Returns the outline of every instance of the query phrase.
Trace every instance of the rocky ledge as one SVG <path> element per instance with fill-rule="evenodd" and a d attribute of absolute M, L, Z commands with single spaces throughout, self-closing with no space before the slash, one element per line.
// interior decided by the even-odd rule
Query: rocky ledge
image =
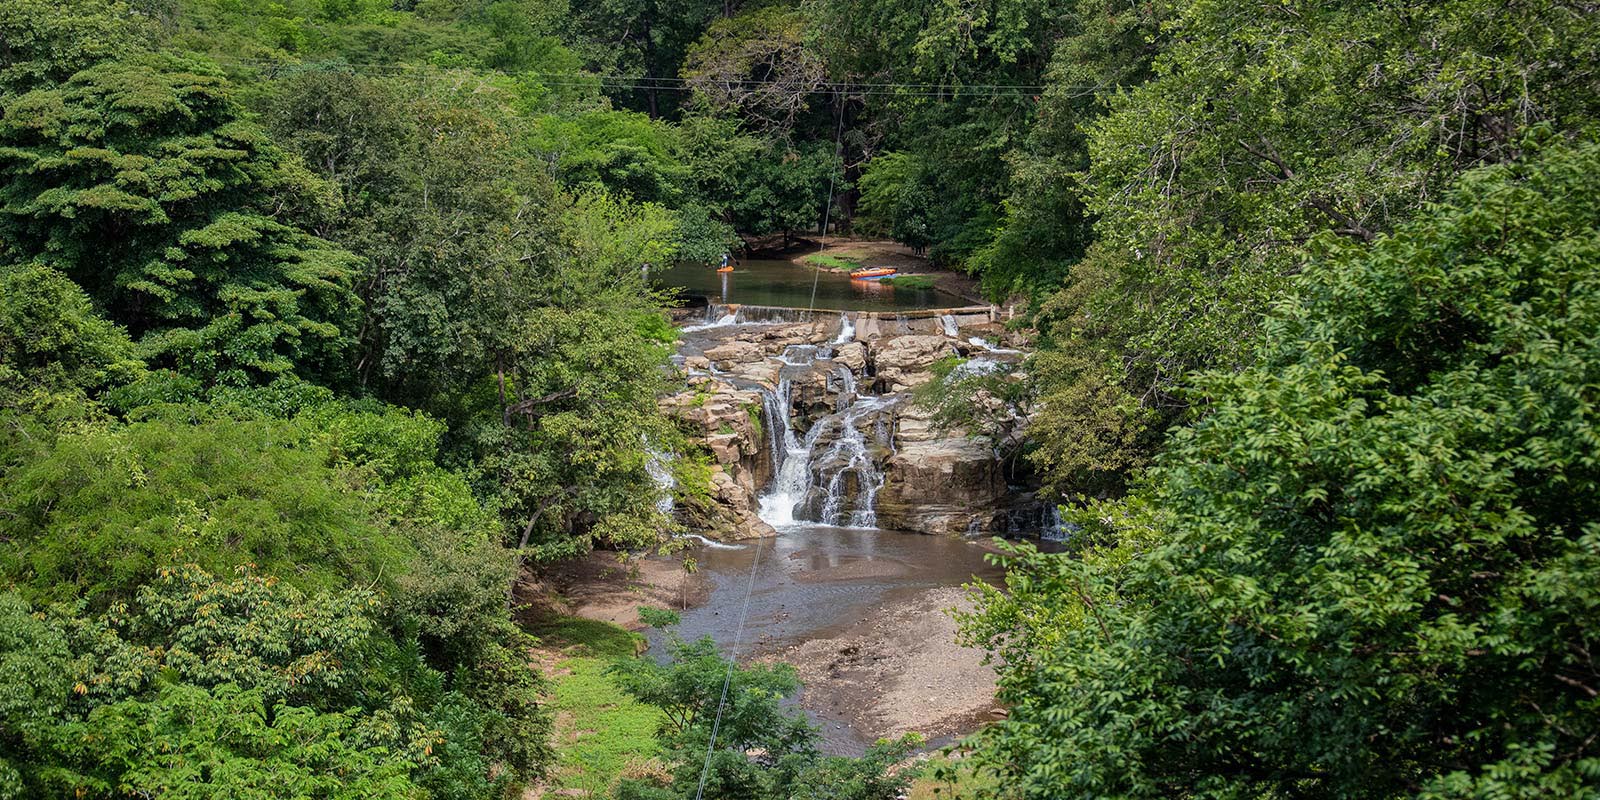
<path fill-rule="evenodd" d="M 686 326 L 676 361 L 685 379 L 685 390 L 663 400 L 664 407 L 710 455 L 712 464 L 706 502 L 679 504 L 683 523 L 722 540 L 772 534 L 772 527 L 760 517 L 763 493 L 793 505 L 793 519 L 830 524 L 855 524 L 935 534 L 1003 533 L 1018 528 L 1020 493 L 1013 490 L 989 440 L 960 429 L 939 429 L 911 392 L 936 378 L 935 365 L 948 358 L 1003 364 L 1020 360 L 1016 339 L 985 315 L 927 317 L 910 323 L 875 314 L 844 318 L 836 314 L 799 320 L 740 323 Z M 780 472 L 778 462 L 795 453 L 806 461 Z"/>

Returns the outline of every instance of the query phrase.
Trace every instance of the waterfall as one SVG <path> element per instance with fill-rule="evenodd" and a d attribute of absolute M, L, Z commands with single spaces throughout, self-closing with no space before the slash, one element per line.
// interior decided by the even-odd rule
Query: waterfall
<path fill-rule="evenodd" d="M 836 415 L 842 428 L 828 450 L 817 459 L 820 473 L 833 472 L 827 481 L 820 519 L 821 523 L 845 527 L 871 528 L 876 526 L 876 497 L 886 479 L 867 447 L 866 440 L 859 426 L 862 418 L 885 408 L 889 402 L 881 398 L 860 398 Z M 847 517 L 844 505 L 851 475 L 855 477 L 857 494 Z"/>
<path fill-rule="evenodd" d="M 714 303 L 707 306 L 706 322 L 700 324 L 684 327 L 682 332 L 696 332 L 734 325 L 738 323 L 737 313 L 729 313 L 724 306 Z"/>
<path fill-rule="evenodd" d="M 991 374 L 1004 371 L 1009 367 L 1006 363 L 983 357 L 974 357 L 960 363 L 950 372 L 948 379 L 954 381 L 973 376 Z"/>
<path fill-rule="evenodd" d="M 1078 530 L 1080 526 L 1066 522 L 1061 518 L 1060 507 L 1052 503 L 1048 507 L 1044 520 L 1044 526 L 1040 533 L 1041 540 L 1051 542 L 1064 542 L 1069 540 L 1074 532 Z"/>
<path fill-rule="evenodd" d="M 890 435 L 883 413 L 894 401 L 879 396 L 859 396 L 857 378 L 845 365 L 834 365 L 827 361 L 827 351 L 810 345 L 790 345 L 777 360 L 782 364 L 778 389 L 761 391 L 776 475 L 759 499 L 759 518 L 775 527 L 816 524 L 844 527 L 870 528 L 876 526 L 876 498 L 886 479 L 875 458 L 871 444 L 887 448 Z M 802 436 L 795 431 L 791 391 L 793 373 L 827 368 L 824 378 L 826 389 L 838 393 L 833 412 L 817 419 Z M 872 426 L 872 444 L 862 429 Z"/>
<path fill-rule="evenodd" d="M 939 321 L 944 335 L 951 338 L 959 339 L 959 329 L 956 321 L 953 315 L 947 314 L 939 315 Z"/>
<path fill-rule="evenodd" d="M 672 514 L 675 508 L 673 493 L 678 483 L 668 466 L 672 460 L 671 454 L 663 452 L 646 441 L 645 446 L 648 457 L 645 466 L 646 471 L 658 488 L 660 496 L 655 505 L 656 510 L 663 514 Z"/>
<path fill-rule="evenodd" d="M 970 343 L 990 353 L 997 354 L 1020 354 L 1021 350 L 1002 348 L 994 345 L 981 337 L 974 336 L 969 339 Z"/>
<path fill-rule="evenodd" d="M 855 339 L 855 326 L 847 313 L 841 313 L 840 318 L 840 332 L 837 337 L 833 340 L 833 344 L 838 345 L 847 344 Z"/>

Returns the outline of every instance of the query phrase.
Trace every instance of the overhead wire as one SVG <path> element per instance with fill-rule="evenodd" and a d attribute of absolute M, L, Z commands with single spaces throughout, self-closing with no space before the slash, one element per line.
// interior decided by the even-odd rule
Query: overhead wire
<path fill-rule="evenodd" d="M 1077 85 L 1022 83 L 941 83 L 897 81 L 820 81 L 805 90 L 809 94 L 847 94 L 859 96 L 935 97 L 1002 97 L 1056 90 L 1078 93 L 1097 93 L 1118 87 L 1106 85 Z M 656 77 L 574 72 L 529 72 L 503 74 L 537 79 L 549 86 L 568 87 L 590 87 L 598 83 L 602 88 L 693 92 L 700 91 L 704 83 L 751 89 L 785 86 L 782 82 L 754 79 L 722 79 L 706 81 L 680 77 Z M 291 62 L 259 58 L 211 57 L 220 64 L 265 69 L 330 68 L 381 74 L 401 74 L 436 71 L 450 68 L 427 65 L 328 61 Z"/>

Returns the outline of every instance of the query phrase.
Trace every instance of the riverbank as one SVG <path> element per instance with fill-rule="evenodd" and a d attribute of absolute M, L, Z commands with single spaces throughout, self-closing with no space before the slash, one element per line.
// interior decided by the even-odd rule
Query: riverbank
<path fill-rule="evenodd" d="M 545 620 L 558 617 L 573 617 L 609 623 L 633 631 L 646 629 L 637 612 L 640 606 L 681 610 L 706 603 L 712 585 L 706 576 L 687 572 L 680 561 L 665 557 L 651 557 L 607 551 L 595 551 L 582 558 L 569 559 L 525 575 L 519 586 L 518 599 L 522 605 L 524 621 L 536 628 Z"/>
<path fill-rule="evenodd" d="M 882 266 L 893 267 L 902 275 L 925 275 L 933 279 L 935 290 L 958 297 L 970 304 L 988 304 L 982 295 L 978 281 L 964 273 L 936 266 L 927 258 L 917 254 L 909 247 L 894 241 L 840 237 L 818 237 L 814 239 L 794 240 L 788 248 L 755 250 L 755 257 L 776 259 L 826 271 L 847 273 L 853 269 Z"/>
<path fill-rule="evenodd" d="M 972 580 L 999 581 L 1000 571 L 983 563 L 985 544 L 891 532 L 817 529 L 785 532 L 760 544 L 687 551 L 699 564 L 695 574 L 684 573 L 679 556 L 620 559 L 616 553 L 595 553 L 551 567 L 528 585 L 526 614 L 533 630 L 570 617 L 603 622 L 646 633 L 656 647 L 663 637 L 638 620 L 638 606 L 666 607 L 683 612 L 679 633 L 689 640 L 708 634 L 730 648 L 753 559 L 760 558 L 740 650 L 744 663 L 782 661 L 794 665 L 805 687 L 798 702 L 821 728 L 829 751 L 857 755 L 876 739 L 916 731 L 939 743 L 969 733 L 996 717 L 995 676 L 979 651 L 957 645 L 957 629 L 950 608 L 970 609 L 969 591 L 960 586 Z"/>
<path fill-rule="evenodd" d="M 934 741 L 967 734 L 1004 713 L 996 698 L 994 668 L 984 663 L 984 652 L 958 645 L 958 629 L 951 610 L 971 611 L 971 591 L 958 587 L 944 587 L 905 593 L 854 622 L 804 642 L 762 656 L 762 660 L 794 664 L 805 688 L 802 703 L 825 724 L 846 725 L 873 739 L 919 732 Z"/>

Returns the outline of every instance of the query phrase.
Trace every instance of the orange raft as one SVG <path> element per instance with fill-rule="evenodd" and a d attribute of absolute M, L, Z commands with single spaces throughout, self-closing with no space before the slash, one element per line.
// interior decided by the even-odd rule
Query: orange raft
<path fill-rule="evenodd" d="M 879 267 L 853 271 L 849 273 L 850 278 L 854 280 L 877 280 L 893 275 L 898 271 L 894 268 L 886 267 Z"/>
<path fill-rule="evenodd" d="M 723 266 L 717 269 L 717 273 L 730 273 L 734 271 L 734 267 L 731 265 Z"/>

